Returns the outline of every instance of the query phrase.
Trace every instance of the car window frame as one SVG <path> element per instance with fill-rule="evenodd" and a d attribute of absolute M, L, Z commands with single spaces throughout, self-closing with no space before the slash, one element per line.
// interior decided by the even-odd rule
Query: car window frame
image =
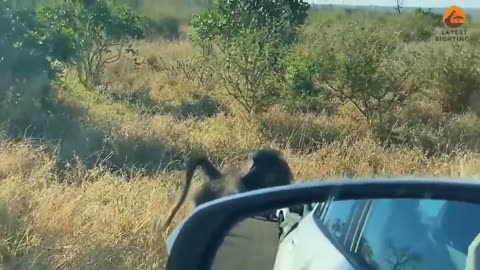
<path fill-rule="evenodd" d="M 365 207 L 365 213 L 362 218 L 359 222 L 358 229 L 359 227 L 358 233 L 355 237 L 352 243 L 349 256 L 349 262 L 355 265 L 355 269 L 370 270 L 374 270 L 370 264 L 368 264 L 366 260 L 358 253 L 358 249 L 360 244 L 361 235 L 362 235 L 365 229 L 373 209 L 374 204 L 374 200 L 367 200 L 367 203 Z"/>
<path fill-rule="evenodd" d="M 324 202 L 321 202 L 319 206 L 315 207 L 317 208 L 313 210 L 313 217 L 315 220 L 319 220 L 323 222 L 324 217 L 329 208 L 331 200 L 331 198 Z"/>
<path fill-rule="evenodd" d="M 370 211 L 372 200 L 359 200 L 355 205 L 355 211 L 349 218 L 347 231 L 343 241 L 341 241 L 331 233 L 324 223 L 325 214 L 330 210 L 330 207 L 335 200 L 335 197 L 332 197 L 322 205 L 323 206 L 316 209 L 312 216 L 315 223 L 322 233 L 353 267 L 358 270 L 372 270 L 372 268 L 367 264 L 364 261 L 359 255 L 353 252 L 352 248 L 358 245 L 359 237 L 366 222 L 366 217 Z"/>
<path fill-rule="evenodd" d="M 333 237 L 335 240 L 346 247 L 352 244 L 351 240 L 353 239 L 351 235 L 352 231 L 356 231 L 357 227 L 361 225 L 360 223 L 362 213 L 367 204 L 368 200 L 360 200 L 354 203 L 353 210 L 354 211 L 348 220 L 347 225 L 348 228 L 345 235 L 340 239 L 333 235 L 330 231 L 325 225 L 325 217 L 327 213 L 331 210 L 332 203 L 336 202 L 335 201 L 335 197 L 331 197 L 327 202 L 324 208 L 320 210 L 320 219 L 318 219 L 314 216 L 316 224 L 323 229 L 328 231 L 329 236 Z M 353 227 L 356 230 L 352 230 Z M 347 249 L 350 250 L 350 248 Z"/>
<path fill-rule="evenodd" d="M 373 200 L 366 200 L 362 212 L 359 216 L 357 225 L 355 230 L 351 236 L 349 251 L 355 254 L 356 254 L 356 250 L 358 249 L 360 243 L 361 235 L 362 235 L 366 225 L 372 209 L 373 204 Z"/>

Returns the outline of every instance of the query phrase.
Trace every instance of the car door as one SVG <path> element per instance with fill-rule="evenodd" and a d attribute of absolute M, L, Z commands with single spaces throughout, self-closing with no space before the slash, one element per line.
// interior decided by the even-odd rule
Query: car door
<path fill-rule="evenodd" d="M 332 269 L 353 270 L 348 258 L 347 257 L 351 248 L 355 233 L 357 232 L 358 223 L 364 211 L 367 201 L 351 200 L 336 200 L 333 198 L 316 206 L 314 210 L 306 215 L 300 222 L 296 229 L 286 236 L 280 244 L 277 255 L 275 266 L 274 270 L 293 269 Z"/>

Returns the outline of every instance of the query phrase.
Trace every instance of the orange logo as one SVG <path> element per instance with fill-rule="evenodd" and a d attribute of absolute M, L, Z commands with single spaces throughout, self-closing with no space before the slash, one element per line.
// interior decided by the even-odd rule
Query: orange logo
<path fill-rule="evenodd" d="M 443 17 L 443 21 L 447 27 L 452 28 L 456 28 L 462 26 L 465 22 L 465 13 L 463 9 L 457 6 L 449 6 L 444 12 Z"/>

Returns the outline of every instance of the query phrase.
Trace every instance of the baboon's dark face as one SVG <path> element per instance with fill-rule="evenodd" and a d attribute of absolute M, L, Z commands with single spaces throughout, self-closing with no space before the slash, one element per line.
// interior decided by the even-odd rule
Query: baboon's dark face
<path fill-rule="evenodd" d="M 251 157 L 250 165 L 248 170 L 240 179 L 244 186 L 248 190 L 252 190 L 290 184 L 293 177 L 287 162 L 282 158 L 281 153 L 275 150 L 261 150 L 254 153 Z"/>

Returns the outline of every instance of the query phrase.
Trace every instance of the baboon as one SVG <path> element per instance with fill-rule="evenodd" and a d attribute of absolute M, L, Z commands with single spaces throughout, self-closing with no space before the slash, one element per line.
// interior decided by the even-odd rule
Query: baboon
<path fill-rule="evenodd" d="M 162 231 L 166 229 L 184 202 L 189 191 L 195 170 L 199 167 L 202 169 L 205 181 L 194 195 L 193 200 L 196 207 L 201 204 L 232 194 L 264 188 L 276 186 L 287 185 L 293 181 L 293 175 L 287 162 L 280 151 L 272 149 L 261 149 L 250 154 L 249 162 L 245 165 L 240 167 L 232 167 L 228 168 L 222 172 L 215 167 L 206 156 L 201 155 L 192 157 L 188 159 L 185 165 L 186 169 L 186 182 L 179 199 L 170 211 L 167 218 L 162 227 Z"/>

